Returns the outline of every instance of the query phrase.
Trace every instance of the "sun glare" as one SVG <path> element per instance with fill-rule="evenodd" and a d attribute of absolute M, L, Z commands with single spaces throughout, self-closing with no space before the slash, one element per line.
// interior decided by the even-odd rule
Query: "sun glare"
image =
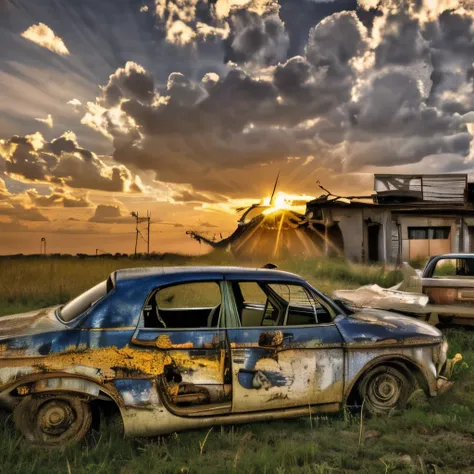
<path fill-rule="evenodd" d="M 268 206 L 272 206 L 262 212 L 265 215 L 267 215 L 277 211 L 284 210 L 298 210 L 298 208 L 305 208 L 307 202 L 313 200 L 315 197 L 304 195 L 295 195 L 289 194 L 282 192 L 278 192 L 274 198 L 272 203 L 270 197 L 265 198 L 262 205 Z"/>

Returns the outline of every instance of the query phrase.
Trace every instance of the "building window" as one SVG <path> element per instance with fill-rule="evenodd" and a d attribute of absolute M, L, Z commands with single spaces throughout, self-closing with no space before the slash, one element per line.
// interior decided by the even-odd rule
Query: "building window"
<path fill-rule="evenodd" d="M 441 227 L 408 227 L 408 240 L 444 240 L 449 238 L 450 232 L 450 227 L 449 226 Z"/>

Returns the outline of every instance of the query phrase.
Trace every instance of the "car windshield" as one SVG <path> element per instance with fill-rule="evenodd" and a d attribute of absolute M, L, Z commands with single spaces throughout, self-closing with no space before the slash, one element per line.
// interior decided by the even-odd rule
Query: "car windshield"
<path fill-rule="evenodd" d="M 95 304 L 99 300 L 107 294 L 107 281 L 103 281 L 79 296 L 69 302 L 60 309 L 59 314 L 60 318 L 64 321 L 67 322 L 71 321 Z"/>

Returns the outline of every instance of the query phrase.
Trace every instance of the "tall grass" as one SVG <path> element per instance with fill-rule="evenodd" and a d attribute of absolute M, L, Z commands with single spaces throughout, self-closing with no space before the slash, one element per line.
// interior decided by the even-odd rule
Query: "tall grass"
<path fill-rule="evenodd" d="M 229 253 L 214 253 L 200 257 L 189 257 L 174 255 L 166 255 L 160 260 L 102 259 L 88 259 L 68 258 L 0 260 L 0 314 L 7 314 L 6 311 L 20 311 L 45 306 L 64 303 L 106 278 L 115 270 L 134 267 L 184 265 L 229 265 L 262 266 L 265 262 L 236 262 Z M 289 260 L 277 262 L 280 269 L 297 273 L 305 278 L 314 286 L 322 291 L 330 293 L 335 289 L 351 288 L 370 283 L 376 283 L 384 287 L 390 287 L 402 279 L 401 274 L 393 269 L 375 265 L 352 264 L 344 260 L 331 260 L 320 258 L 301 260 Z"/>

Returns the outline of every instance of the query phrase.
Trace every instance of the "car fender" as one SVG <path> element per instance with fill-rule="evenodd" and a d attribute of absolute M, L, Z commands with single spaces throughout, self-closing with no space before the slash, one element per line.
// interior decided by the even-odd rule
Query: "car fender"
<path fill-rule="evenodd" d="M 425 367 L 416 360 L 409 356 L 401 353 L 393 353 L 391 354 L 382 354 L 373 358 L 362 366 L 355 375 L 348 380 L 345 389 L 344 395 L 347 400 L 351 399 L 355 390 L 365 374 L 373 368 L 380 365 L 403 365 L 411 379 L 418 382 L 421 388 L 426 389 L 431 396 L 437 395 L 436 376 L 426 367 Z"/>
<path fill-rule="evenodd" d="M 43 374 L 36 374 L 16 381 L 3 388 L 0 394 L 0 403 L 13 409 L 21 400 L 23 396 L 39 393 L 56 392 L 66 392 L 81 395 L 88 399 L 99 399 L 113 401 L 120 407 L 123 402 L 119 393 L 113 386 L 99 383 L 97 381 L 75 375 L 52 373 L 47 375 Z"/>

